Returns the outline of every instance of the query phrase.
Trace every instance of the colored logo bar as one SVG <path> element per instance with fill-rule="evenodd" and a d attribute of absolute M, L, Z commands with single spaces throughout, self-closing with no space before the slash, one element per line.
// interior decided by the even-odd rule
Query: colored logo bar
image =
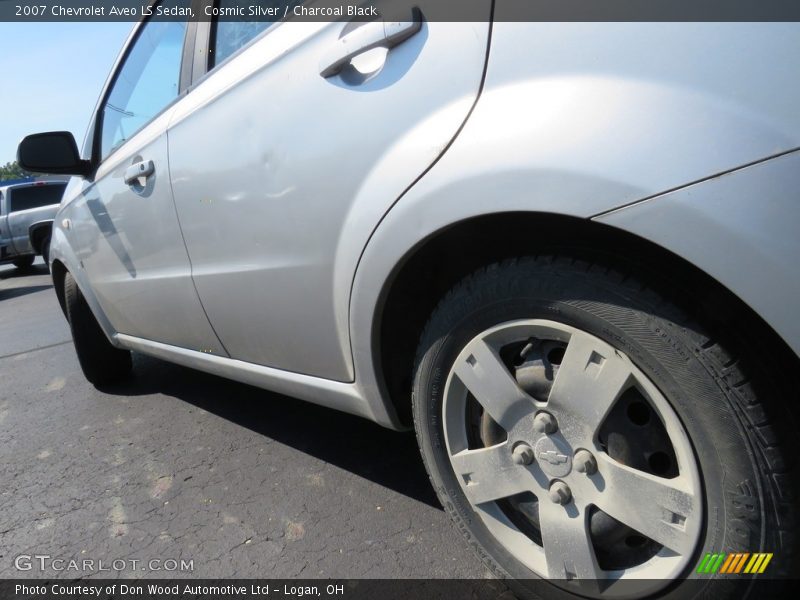
<path fill-rule="evenodd" d="M 697 569 L 697 573 L 706 574 L 713 574 L 718 572 L 722 574 L 759 574 L 764 572 L 767 566 L 773 557 L 773 553 L 706 553 L 699 565 Z"/>

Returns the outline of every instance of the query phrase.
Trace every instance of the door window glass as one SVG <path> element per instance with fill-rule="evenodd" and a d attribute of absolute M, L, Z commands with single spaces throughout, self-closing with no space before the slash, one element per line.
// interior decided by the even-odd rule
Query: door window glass
<path fill-rule="evenodd" d="M 150 20 L 142 28 L 117 75 L 102 111 L 101 158 L 106 157 L 156 116 L 178 96 L 183 43 L 187 24 L 183 22 Z M 188 8 L 191 0 L 166 0 L 160 4 L 166 9 Z"/>
<path fill-rule="evenodd" d="M 209 63 L 209 69 L 222 62 L 256 37 L 284 15 L 284 8 L 287 4 L 286 0 L 266 0 L 259 3 L 263 14 L 272 14 L 265 9 L 272 8 L 278 8 L 278 15 L 274 19 L 268 16 L 260 21 L 246 21 L 224 16 L 215 20 Z M 218 0 L 217 7 L 221 15 L 232 14 L 232 10 L 243 5 L 241 0 Z M 289 15 L 291 13 L 293 6 L 301 4 L 301 0 L 289 1 Z"/>

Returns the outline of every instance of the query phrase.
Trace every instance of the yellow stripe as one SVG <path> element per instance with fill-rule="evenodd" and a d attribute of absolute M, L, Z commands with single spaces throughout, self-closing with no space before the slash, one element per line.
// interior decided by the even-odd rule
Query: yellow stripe
<path fill-rule="evenodd" d="M 719 572 L 723 574 L 727 573 L 728 568 L 729 566 L 732 562 L 735 556 L 733 553 L 729 553 L 724 563 Z"/>
<path fill-rule="evenodd" d="M 744 573 L 750 573 L 758 567 L 759 563 L 763 560 L 764 554 L 758 553 L 753 554 L 750 560 L 744 570 Z"/>
<path fill-rule="evenodd" d="M 761 564 L 758 573 L 763 573 L 770 561 L 773 556 L 773 553 L 769 553 L 767 554 L 766 554 L 764 562 Z"/>
<path fill-rule="evenodd" d="M 745 553 L 739 562 L 736 567 L 735 573 L 740 573 L 742 569 L 747 558 L 750 556 L 749 553 Z"/>

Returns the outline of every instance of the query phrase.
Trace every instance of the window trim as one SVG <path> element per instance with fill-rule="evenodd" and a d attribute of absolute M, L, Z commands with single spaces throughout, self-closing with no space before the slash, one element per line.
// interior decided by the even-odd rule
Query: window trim
<path fill-rule="evenodd" d="M 16 186 L 10 186 L 6 190 L 4 202 L 6 203 L 8 209 L 7 213 L 33 210 L 47 206 L 51 206 L 60 202 L 51 202 L 28 208 L 18 209 L 14 210 L 14 192 L 18 189 L 27 189 L 32 188 L 45 189 L 51 187 L 58 186 L 62 186 L 61 197 L 62 197 L 67 185 L 66 181 L 44 181 L 42 182 L 35 182 L 32 184 L 24 184 Z"/>
<path fill-rule="evenodd" d="M 213 17 L 210 20 L 201 22 L 199 24 L 195 46 L 192 78 L 191 85 L 196 86 L 198 82 L 204 78 L 210 70 L 208 67 L 214 28 L 217 17 Z M 217 7 L 219 0 L 214 0 L 214 7 Z"/>
<path fill-rule="evenodd" d="M 92 120 L 92 131 L 91 156 L 92 172 L 89 178 L 93 179 L 98 168 L 127 144 L 127 141 L 113 150 L 104 159 L 101 155 L 102 133 L 104 108 L 120 74 L 126 63 L 131 51 L 137 42 L 144 28 L 154 17 L 156 12 L 151 10 L 164 0 L 148 0 L 146 5 L 151 11 L 151 15 L 139 22 L 129 36 L 122 51 L 117 58 L 111 74 L 107 81 L 96 107 Z M 179 86 L 178 95 L 132 135 L 134 136 L 176 103 L 188 92 L 193 74 L 190 69 L 188 74 L 185 65 L 188 56 L 194 55 L 196 28 L 192 26 L 196 22 L 188 21 L 184 36 L 179 71 Z M 191 0 L 190 5 L 195 7 L 201 0 Z"/>
<path fill-rule="evenodd" d="M 210 68 L 211 52 L 216 36 L 216 26 L 219 20 L 219 16 L 214 16 L 209 20 L 198 23 L 203 27 L 198 29 L 198 34 L 195 49 L 195 66 L 191 86 L 195 87 L 209 75 L 235 58 L 264 37 L 274 31 L 276 27 L 288 21 L 281 19 L 273 22 L 256 36 L 251 39 L 222 61 Z M 220 0 L 213 0 L 214 8 L 218 8 Z"/>

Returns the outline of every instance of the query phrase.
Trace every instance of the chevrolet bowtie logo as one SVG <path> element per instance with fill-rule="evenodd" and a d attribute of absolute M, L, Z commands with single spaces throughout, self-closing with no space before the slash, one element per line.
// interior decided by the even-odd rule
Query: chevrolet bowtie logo
<path fill-rule="evenodd" d="M 568 460 L 568 456 L 559 453 L 553 450 L 545 451 L 539 453 L 539 458 L 553 465 L 556 465 L 566 463 Z"/>

